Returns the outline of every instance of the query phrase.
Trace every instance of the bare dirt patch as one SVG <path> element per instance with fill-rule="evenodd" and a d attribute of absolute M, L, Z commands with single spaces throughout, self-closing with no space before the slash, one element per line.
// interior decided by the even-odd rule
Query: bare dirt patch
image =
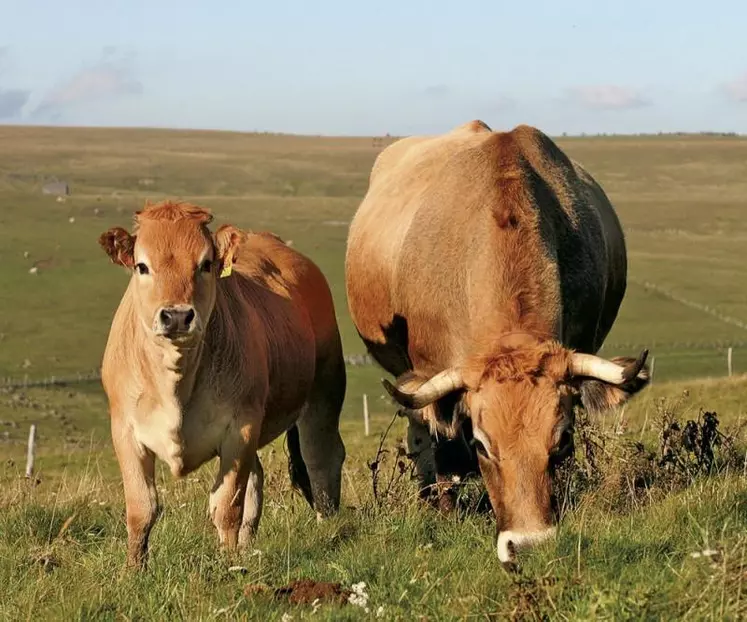
<path fill-rule="evenodd" d="M 343 605 L 347 603 L 352 591 L 342 587 L 341 583 L 322 582 L 304 578 L 293 581 L 283 587 L 272 588 L 263 584 L 249 584 L 244 589 L 244 595 L 250 597 L 260 594 L 272 594 L 275 599 L 281 599 L 295 605 L 313 605 L 329 603 Z"/>

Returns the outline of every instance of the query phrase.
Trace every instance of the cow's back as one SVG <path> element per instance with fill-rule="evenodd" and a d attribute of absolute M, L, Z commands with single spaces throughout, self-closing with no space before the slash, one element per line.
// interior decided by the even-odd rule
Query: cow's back
<path fill-rule="evenodd" d="M 285 244 L 280 238 L 268 233 L 250 233 L 240 249 L 234 269 L 242 278 L 225 285 L 226 289 L 233 288 L 234 292 L 224 292 L 227 298 L 236 298 L 238 292 L 250 315 L 247 328 L 255 334 L 254 339 L 260 341 L 268 368 L 258 369 L 257 352 L 248 351 L 244 353 L 248 368 L 254 367 L 256 373 L 265 374 L 268 385 L 268 411 L 289 413 L 301 406 L 307 398 L 319 362 L 331 357 L 343 358 L 334 306 L 329 286 L 324 276 L 314 262 Z"/>
<path fill-rule="evenodd" d="M 483 333 L 511 321 L 506 315 L 532 312 L 536 330 L 563 337 L 567 344 L 589 352 L 597 350 L 615 317 L 624 287 L 624 243 L 615 215 L 602 190 L 540 131 L 522 125 L 509 132 L 492 132 L 483 124 L 474 121 L 439 137 L 414 139 L 397 147 L 397 142 L 381 153 L 372 173 L 370 187 L 351 224 L 346 259 L 346 283 L 351 314 L 360 334 L 385 368 L 397 375 L 409 366 L 437 368 L 460 363 Z M 393 360 L 386 360 L 392 349 L 400 348 Z"/>
<path fill-rule="evenodd" d="M 248 252 L 240 256 L 237 266 L 239 270 L 266 284 L 268 288 L 285 295 L 286 288 L 290 293 L 300 317 L 307 317 L 313 333 L 315 349 L 319 354 L 336 348 L 340 341 L 336 315 L 333 300 L 328 282 L 318 266 L 309 258 L 286 244 L 278 237 L 269 233 L 254 233 L 248 235 L 247 244 Z"/>

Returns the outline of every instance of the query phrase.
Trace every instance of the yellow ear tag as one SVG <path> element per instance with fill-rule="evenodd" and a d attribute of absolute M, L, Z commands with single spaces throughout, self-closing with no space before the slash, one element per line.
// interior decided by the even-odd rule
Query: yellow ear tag
<path fill-rule="evenodd" d="M 229 260 L 227 260 L 224 266 L 220 275 L 220 278 L 224 278 L 229 276 L 232 272 L 232 262 L 229 258 Z"/>

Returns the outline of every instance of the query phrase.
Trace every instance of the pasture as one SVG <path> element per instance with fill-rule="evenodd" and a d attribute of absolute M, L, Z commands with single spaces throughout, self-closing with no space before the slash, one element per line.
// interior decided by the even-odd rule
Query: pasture
<path fill-rule="evenodd" d="M 657 618 L 735 619 L 747 613 L 742 584 L 747 578 L 747 481 L 741 439 L 721 446 L 722 468 L 708 476 L 684 463 L 657 465 L 667 446 L 659 440 L 663 414 L 697 421 L 701 410 L 716 411 L 722 432 L 736 431 L 747 414 L 747 266 L 742 253 L 747 241 L 747 138 L 658 136 L 556 139 L 561 147 L 588 167 L 615 204 L 627 234 L 630 285 L 618 320 L 602 353 L 634 355 L 647 346 L 656 360 L 654 383 L 615 418 L 589 425 L 607 440 L 596 459 L 606 465 L 590 476 L 583 442 L 577 446 L 580 473 L 569 478 L 572 502 L 557 539 L 522 558 L 521 573 L 506 573 L 495 556 L 491 518 L 475 513 L 446 518 L 417 507 L 414 487 L 395 459 L 405 423 L 397 418 L 384 441 L 378 472 L 370 468 L 394 412 L 379 383 L 382 373 L 374 366 L 350 366 L 341 433 L 347 447 L 341 515 L 319 526 L 303 500 L 289 489 L 283 438 L 260 452 L 266 475 L 265 510 L 254 550 L 230 558 L 218 552 L 215 530 L 207 517 L 207 499 L 215 463 L 178 482 L 160 464 L 157 470 L 163 513 L 152 533 L 150 570 L 141 576 L 123 570 L 126 536 L 120 478 L 110 441 L 105 399 L 98 382 L 0 391 L 0 619 L 289 619 L 361 619 L 461 619 L 471 617 L 538 619 Z M 347 225 L 365 191 L 370 168 L 379 149 L 370 138 L 331 138 L 207 132 L 0 127 L 0 378 L 39 380 L 89 373 L 99 366 L 111 318 L 129 277 L 97 247 L 98 234 L 113 225 L 130 226 L 132 213 L 148 199 L 179 197 L 213 209 L 216 228 L 225 221 L 249 229 L 273 231 L 313 258 L 330 280 L 347 356 L 365 352 L 347 314 L 342 271 Z M 368 614 L 356 604 L 295 604 L 270 590 L 302 578 L 366 586 Z M 39 426 L 35 478 L 24 479 L 27 429 L 32 422 Z M 40 192 L 43 183 L 55 178 L 68 182 L 73 193 L 62 201 Z M 371 408 L 371 435 L 364 437 L 361 407 L 364 392 Z M 732 346 L 734 377 L 726 378 L 726 350 Z M 638 440 L 658 458 L 650 460 L 629 444 Z"/>

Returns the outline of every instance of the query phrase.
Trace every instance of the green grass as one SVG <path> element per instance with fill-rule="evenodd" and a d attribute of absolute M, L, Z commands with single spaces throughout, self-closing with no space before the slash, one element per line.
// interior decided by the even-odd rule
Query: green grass
<path fill-rule="evenodd" d="M 613 510 L 602 494 L 587 494 L 565 518 L 558 539 L 524 557 L 521 575 L 506 574 L 492 550 L 493 526 L 486 516 L 442 517 L 417 507 L 413 483 L 400 481 L 394 498 L 378 506 L 373 498 L 369 466 L 393 411 L 379 383 L 379 369 L 349 368 L 349 386 L 342 424 L 347 454 L 341 515 L 318 527 L 304 501 L 290 491 L 281 440 L 261 452 L 267 475 L 265 508 L 255 553 L 229 560 L 217 551 L 215 532 L 205 513 L 215 463 L 178 482 L 159 464 L 159 487 L 165 511 L 153 532 L 151 568 L 141 576 L 123 571 L 126 534 L 120 479 L 109 437 L 105 400 L 97 383 L 0 394 L 0 619 L 257 619 L 306 618 L 313 612 L 262 596 L 244 597 L 244 585 L 261 583 L 278 586 L 301 576 L 350 584 L 366 581 L 371 615 L 382 605 L 385 619 L 484 617 L 542 619 L 712 618 L 735 619 L 747 613 L 742 584 L 747 543 L 747 480 L 741 470 L 697 480 L 689 487 Z M 0 127 L 0 290 L 0 378 L 65 376 L 98 368 L 111 318 L 127 281 L 125 272 L 111 265 L 96 243 L 99 233 L 116 224 L 127 226 L 146 198 L 182 197 L 214 209 L 216 222 L 275 231 L 319 263 L 333 288 L 346 354 L 364 352 L 347 313 L 343 280 L 343 262 L 347 225 L 366 188 L 368 172 L 377 152 L 368 138 L 332 139 L 226 133 Z M 747 140 L 732 138 L 564 138 L 558 143 L 591 170 L 614 201 L 627 233 L 631 283 L 619 318 L 604 348 L 605 355 L 632 354 L 647 346 L 656 359 L 655 384 L 605 425 L 655 449 L 659 401 L 664 398 L 684 417 L 696 418 L 701 408 L 717 411 L 724 426 L 747 420 L 747 377 L 726 378 L 726 348 L 733 344 L 735 372 L 747 372 L 747 266 L 739 254 L 747 238 L 742 202 L 747 190 Z M 23 478 L 28 424 L 38 424 L 37 486 Z M 73 193 L 64 203 L 39 193 L 42 182 L 54 176 L 71 182 Z M 314 617 L 358 619 L 362 610 L 325 606 Z M 363 392 L 370 397 L 373 434 L 364 438 L 360 411 Z M 397 420 L 385 445 L 391 451 L 404 432 L 404 422 Z M 707 548 L 720 551 L 717 565 L 689 555 Z M 245 576 L 227 570 L 234 563 L 248 568 Z"/>
<path fill-rule="evenodd" d="M 253 619 L 308 618 L 312 608 L 277 602 L 265 595 L 243 596 L 244 586 L 261 583 L 277 587 L 301 577 L 344 584 L 366 582 L 371 614 L 383 605 L 386 619 L 457 619 L 494 613 L 498 618 L 607 619 L 636 618 L 677 619 L 689 612 L 692 619 L 734 619 L 747 613 L 747 604 L 739 586 L 747 577 L 747 480 L 741 471 L 695 479 L 690 487 L 611 512 L 605 495 L 586 494 L 579 506 L 564 517 L 558 539 L 522 557 L 522 574 L 512 575 L 503 570 L 492 548 L 494 528 L 489 517 L 474 514 L 446 518 L 416 505 L 414 484 L 404 479 L 394 484 L 391 497 L 375 503 L 368 463 L 375 458 L 379 440 L 391 418 L 383 402 L 374 409 L 371 435 L 365 438 L 359 420 L 346 416 L 342 429 L 349 455 L 344 468 L 343 508 L 339 516 L 319 526 L 303 500 L 289 488 L 282 440 L 261 451 L 267 477 L 264 516 L 253 551 L 229 558 L 217 550 L 215 530 L 207 517 L 207 497 L 216 466 L 215 462 L 182 480 L 174 480 L 162 464 L 157 469 L 163 512 L 152 534 L 150 568 L 143 576 L 123 570 L 126 536 L 119 475 L 108 434 L 104 398 L 97 390 L 30 390 L 1 397 L 4 460 L 0 470 L 0 582 L 4 587 L 0 619 L 22 619 L 43 615 L 49 619 Z M 655 444 L 657 405 L 662 398 L 683 417 L 696 417 L 701 408 L 716 409 L 726 429 L 747 416 L 747 376 L 729 380 L 657 385 L 623 412 L 622 419 L 610 418 L 603 427 L 625 429 L 624 438 Z M 24 479 L 25 440 L 30 422 L 39 425 L 37 483 Z M 327 605 L 321 611 L 326 619 L 359 619 L 360 609 Z M 404 422 L 397 420 L 383 446 L 392 451 L 404 432 Z M 708 548 L 720 551 L 717 564 L 690 555 Z M 385 456 L 382 489 L 389 483 L 391 458 Z M 233 564 L 246 567 L 246 575 L 228 571 Z"/>

